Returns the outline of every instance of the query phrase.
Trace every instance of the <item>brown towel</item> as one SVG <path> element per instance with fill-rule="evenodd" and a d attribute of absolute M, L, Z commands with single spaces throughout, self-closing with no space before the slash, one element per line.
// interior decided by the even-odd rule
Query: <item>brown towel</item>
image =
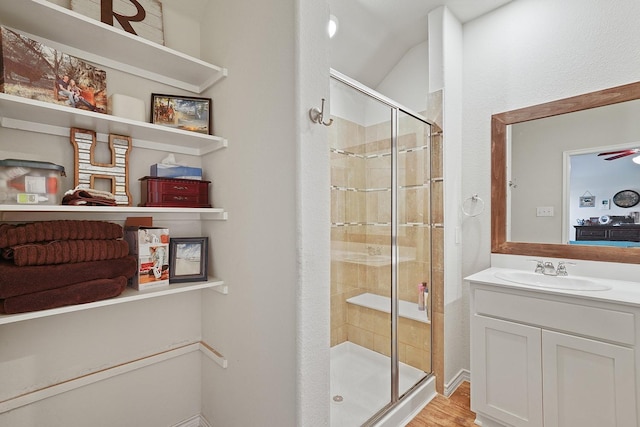
<path fill-rule="evenodd" d="M 37 243 L 24 244 L 4 249 L 2 254 L 5 259 L 12 260 L 18 266 L 53 265 L 54 264 L 73 263 L 121 258 L 129 254 L 129 244 L 124 240 L 64 240 L 62 241 L 56 241 Z"/>
<path fill-rule="evenodd" d="M 4 299 L 3 305 L 5 314 L 11 314 L 50 309 L 64 306 L 87 303 L 111 298 L 119 295 L 123 292 L 127 285 L 127 278 L 123 276 L 110 279 L 100 279 L 88 281 L 70 285 L 61 288 L 53 289 Z"/>
<path fill-rule="evenodd" d="M 103 195 L 107 192 L 96 191 L 92 189 L 78 189 L 69 194 L 65 194 L 61 203 L 63 205 L 73 205 L 96 206 L 116 206 L 117 204 L 115 198 L 110 192 L 108 196 Z"/>
<path fill-rule="evenodd" d="M 130 278 L 136 274 L 137 268 L 137 258 L 132 255 L 118 259 L 77 263 L 40 266 L 26 266 L 20 267 L 8 262 L 0 262 L 0 299 L 62 287 L 72 284 L 98 279 L 122 276 Z"/>
<path fill-rule="evenodd" d="M 5 224 L 7 223 L 0 224 L 0 248 L 4 248 L 22 244 L 58 240 L 71 240 L 118 239 L 123 237 L 123 227 L 114 223 L 103 221 L 73 220 L 57 220 L 55 221 L 42 221 L 17 225 Z"/>

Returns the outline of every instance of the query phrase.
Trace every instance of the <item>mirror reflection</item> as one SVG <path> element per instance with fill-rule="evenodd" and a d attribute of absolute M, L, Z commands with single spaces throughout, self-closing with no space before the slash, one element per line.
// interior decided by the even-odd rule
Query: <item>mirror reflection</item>
<path fill-rule="evenodd" d="M 640 192 L 640 163 L 640 133 L 640 99 L 621 103 L 507 125 L 507 241 L 518 242 L 627 247 L 640 245 L 640 204 L 637 196 Z"/>
<path fill-rule="evenodd" d="M 625 215 L 609 215 L 612 204 L 620 200 L 634 198 L 635 177 L 633 183 L 617 182 L 599 197 L 607 199 L 609 208 L 604 215 L 598 215 L 598 221 L 605 215 L 603 228 L 587 228 L 588 233 L 607 229 L 607 240 L 601 236 L 597 237 L 597 245 L 576 238 L 576 244 L 565 244 L 572 240 L 568 230 L 577 226 L 568 223 L 588 216 L 570 213 L 570 155 L 591 152 L 606 153 L 624 149 L 635 150 L 640 140 L 640 130 L 634 119 L 637 115 L 636 100 L 640 100 L 640 81 L 493 115 L 491 116 L 491 252 L 497 254 L 504 254 L 631 263 L 640 263 L 640 247 L 617 247 L 615 243 L 608 245 L 604 242 L 623 242 L 620 234 L 622 221 L 619 217 Z M 537 126 L 548 118 L 558 126 L 537 131 L 537 139 L 531 138 L 532 131 L 521 129 L 519 125 Z M 631 110 L 616 110 L 603 116 L 590 116 L 603 107 L 611 105 L 623 108 L 623 104 L 631 105 Z M 590 192 L 594 199 L 588 200 L 590 195 L 584 189 L 577 198 L 584 197 L 582 210 L 591 202 L 598 203 L 593 188 Z M 522 217 L 517 211 L 520 203 L 529 203 L 529 208 Z M 566 125 L 561 122 L 585 115 L 588 119 Z M 626 218 L 633 217 L 634 207 L 627 202 Z M 529 137 L 530 142 L 519 143 L 520 134 Z M 576 143 L 590 141 L 591 147 Z M 536 231 L 525 236 L 526 228 Z M 607 175 L 601 182 L 608 182 L 611 177 Z M 518 157 L 526 159 L 517 166 Z M 516 204 L 515 197 L 521 197 L 521 201 Z M 635 157 L 630 154 L 619 158 Z M 614 221 L 619 223 L 615 229 Z M 573 142 L 572 146 L 564 145 Z M 613 154 L 606 157 L 617 157 Z"/>

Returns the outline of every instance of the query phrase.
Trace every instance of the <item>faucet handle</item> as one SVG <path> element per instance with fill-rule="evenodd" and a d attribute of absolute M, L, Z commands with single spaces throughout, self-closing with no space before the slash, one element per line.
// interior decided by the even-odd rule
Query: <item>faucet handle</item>
<path fill-rule="evenodd" d="M 538 260 L 532 259 L 528 261 L 537 263 L 535 269 L 534 273 L 543 273 L 544 271 L 544 264 L 542 260 Z"/>
<path fill-rule="evenodd" d="M 568 274 L 566 267 L 567 263 L 569 265 L 577 265 L 573 262 L 559 261 L 558 266 L 556 271 L 558 276 L 567 276 Z"/>

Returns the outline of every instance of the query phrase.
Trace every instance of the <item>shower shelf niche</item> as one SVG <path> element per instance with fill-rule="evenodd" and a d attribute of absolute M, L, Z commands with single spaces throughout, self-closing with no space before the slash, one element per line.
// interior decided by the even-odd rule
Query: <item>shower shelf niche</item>
<path fill-rule="evenodd" d="M 390 298 L 370 293 L 364 293 L 350 298 L 346 300 L 347 303 L 356 305 L 387 313 L 390 313 L 391 302 Z M 431 324 L 425 311 L 418 310 L 417 303 L 399 300 L 399 317 L 408 319 L 427 324 Z"/>

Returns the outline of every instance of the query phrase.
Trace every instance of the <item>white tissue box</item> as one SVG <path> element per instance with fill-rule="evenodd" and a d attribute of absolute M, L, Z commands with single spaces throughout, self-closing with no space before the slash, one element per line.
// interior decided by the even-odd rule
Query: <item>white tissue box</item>
<path fill-rule="evenodd" d="M 120 94 L 114 94 L 109 96 L 108 109 L 108 113 L 115 116 L 138 121 L 146 122 L 145 115 L 145 108 L 143 100 Z"/>
<path fill-rule="evenodd" d="M 152 164 L 150 170 L 150 176 L 154 177 L 171 178 L 198 180 L 202 180 L 202 168 L 191 167 L 178 165 L 164 164 Z"/>

